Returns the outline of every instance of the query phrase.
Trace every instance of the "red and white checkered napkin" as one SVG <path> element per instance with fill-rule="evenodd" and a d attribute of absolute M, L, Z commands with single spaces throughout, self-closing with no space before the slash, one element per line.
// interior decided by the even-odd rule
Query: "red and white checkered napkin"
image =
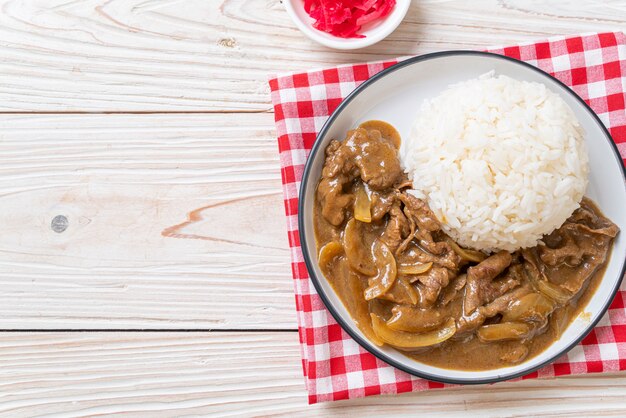
<path fill-rule="evenodd" d="M 274 107 L 281 163 L 281 169 L 294 281 L 304 373 L 311 403 L 381 394 L 408 392 L 450 386 L 414 377 L 394 368 L 379 360 L 358 345 L 334 320 L 315 291 L 305 266 L 300 246 L 297 219 L 298 192 L 306 158 L 323 124 L 341 101 L 362 82 L 398 61 L 392 61 L 352 65 L 281 76 L 269 80 Z M 550 73 L 569 86 L 589 104 L 608 128 L 620 151 L 622 158 L 626 158 L 626 113 L 625 109 L 626 65 L 626 36 L 620 32 L 553 38 L 544 41 L 503 48 L 495 48 L 490 51 L 528 62 Z M 575 348 L 552 364 L 523 378 L 544 377 L 593 372 L 626 370 L 626 285 L 624 283 L 607 313 L 595 329 Z"/>

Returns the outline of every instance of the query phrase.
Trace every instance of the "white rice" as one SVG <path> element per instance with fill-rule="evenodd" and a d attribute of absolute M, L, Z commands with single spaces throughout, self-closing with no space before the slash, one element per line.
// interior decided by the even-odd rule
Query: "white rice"
<path fill-rule="evenodd" d="M 448 234 L 463 246 L 486 251 L 509 250 L 535 246 L 542 237 L 562 225 L 578 206 L 585 192 L 588 179 L 588 157 L 583 138 L 583 132 L 569 106 L 557 95 L 539 83 L 519 81 L 505 76 L 494 76 L 492 72 L 478 78 L 454 85 L 422 105 L 410 136 L 403 141 L 400 153 L 405 170 L 413 181 L 414 195 L 425 198 Z"/>

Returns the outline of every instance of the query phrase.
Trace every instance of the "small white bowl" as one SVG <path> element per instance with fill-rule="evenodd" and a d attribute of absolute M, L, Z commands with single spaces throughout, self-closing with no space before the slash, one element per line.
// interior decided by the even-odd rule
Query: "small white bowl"
<path fill-rule="evenodd" d="M 363 48 L 374 44 L 385 38 L 395 30 L 404 18 L 411 4 L 411 0 L 397 0 L 396 4 L 390 14 L 383 18 L 367 24 L 363 26 L 359 33 L 365 36 L 364 38 L 340 38 L 316 29 L 312 25 L 315 21 L 304 11 L 304 4 L 303 0 L 284 0 L 283 2 L 289 15 L 299 29 L 307 36 L 311 39 L 325 46 L 336 49 L 347 50 Z"/>

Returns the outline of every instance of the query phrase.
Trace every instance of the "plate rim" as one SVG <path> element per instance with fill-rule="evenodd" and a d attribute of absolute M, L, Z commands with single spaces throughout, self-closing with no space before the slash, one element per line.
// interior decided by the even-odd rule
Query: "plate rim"
<path fill-rule="evenodd" d="M 610 147 L 621 171 L 625 191 L 626 193 L 626 170 L 616 145 L 610 133 L 599 117 L 583 99 L 568 86 L 550 74 L 531 64 L 507 56 L 485 51 L 465 50 L 448 50 L 415 56 L 399 62 L 379 72 L 366 80 L 345 97 L 325 122 L 315 140 L 305 164 L 299 189 L 298 210 L 298 227 L 300 244 L 307 272 L 320 298 L 333 317 L 345 332 L 362 347 L 377 358 L 394 367 L 414 376 L 437 382 L 449 384 L 461 384 L 468 385 L 493 383 L 518 378 L 534 372 L 552 363 L 580 343 L 595 327 L 607 312 L 615 297 L 626 272 L 626 258 L 622 263 L 619 276 L 605 303 L 596 319 L 588 324 L 584 331 L 571 343 L 564 348 L 537 365 L 523 369 L 517 372 L 484 378 L 470 378 L 444 377 L 405 366 L 382 352 L 374 349 L 372 343 L 354 332 L 335 308 L 328 298 L 317 277 L 314 273 L 313 262 L 309 256 L 309 251 L 304 232 L 304 197 L 309 180 L 309 176 L 315 157 L 320 150 L 321 144 L 320 138 L 324 137 L 336 119 L 353 99 L 375 82 L 404 67 L 428 60 L 449 56 L 470 55 L 500 59 L 528 68 L 554 81 L 583 106 L 603 132 L 605 140 L 609 142 Z"/>

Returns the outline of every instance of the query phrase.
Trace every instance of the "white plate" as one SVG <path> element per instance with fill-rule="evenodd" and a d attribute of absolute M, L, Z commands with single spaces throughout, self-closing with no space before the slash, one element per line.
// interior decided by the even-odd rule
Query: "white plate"
<path fill-rule="evenodd" d="M 598 322 L 604 314 L 618 289 L 624 273 L 626 257 L 626 174 L 616 147 L 599 119 L 579 97 L 556 79 L 528 64 L 498 55 L 471 51 L 450 51 L 421 56 L 404 61 L 380 73 L 364 83 L 345 99 L 325 124 L 316 141 L 306 165 L 300 192 L 299 225 L 302 247 L 308 269 L 318 292 L 335 318 L 350 335 L 365 348 L 381 359 L 404 371 L 432 380 L 454 383 L 485 383 L 514 378 L 531 372 L 551 362 L 575 346 Z M 622 231 L 615 241 L 611 259 L 599 287 L 579 317 L 575 319 L 559 340 L 539 355 L 515 366 L 485 371 L 463 371 L 443 369 L 418 362 L 389 347 L 379 347 L 368 341 L 358 328 L 318 267 L 312 217 L 315 189 L 321 174 L 324 150 L 332 138 L 343 139 L 347 131 L 364 121 L 372 119 L 384 120 L 395 126 L 403 137 L 407 136 L 418 109 L 424 99 L 433 97 L 454 83 L 477 77 L 491 70 L 516 79 L 543 83 L 567 102 L 583 127 L 590 161 L 590 178 L 586 195 L 595 201 L 606 216 L 619 226 Z M 576 356 L 583 362 L 582 352 L 575 352 Z"/>

